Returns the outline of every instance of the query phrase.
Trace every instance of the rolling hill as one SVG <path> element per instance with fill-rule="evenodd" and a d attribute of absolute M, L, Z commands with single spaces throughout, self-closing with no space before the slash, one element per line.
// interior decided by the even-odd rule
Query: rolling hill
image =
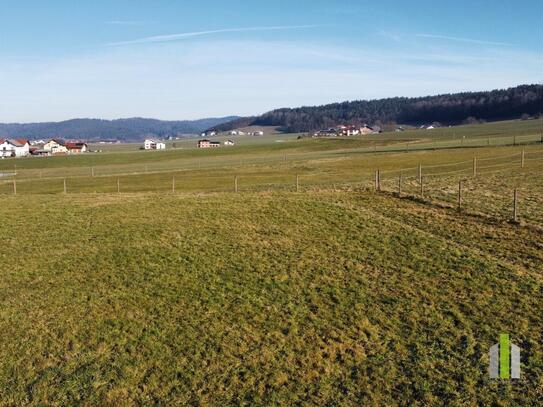
<path fill-rule="evenodd" d="M 236 115 L 222 118 L 209 118 L 191 121 L 164 121 L 152 119 L 138 118 L 111 120 L 89 119 L 76 119 L 59 122 L 33 123 L 23 124 L 18 123 L 10 124 L 0 124 L 0 137 L 23 137 L 31 139 L 52 138 L 81 139 L 91 141 L 110 139 L 116 139 L 126 141 L 135 141 L 140 140 L 147 136 L 153 136 L 162 138 L 184 134 L 197 133 L 214 126 L 237 119 Z"/>
<path fill-rule="evenodd" d="M 216 130 L 225 131 L 250 125 L 275 126 L 285 132 L 293 133 L 310 131 L 348 123 L 359 124 L 366 123 L 375 124 L 398 123 L 412 125 L 419 125 L 437 122 L 446 125 L 516 119 L 523 117 L 537 116 L 543 113 L 543 85 L 522 85 L 514 88 L 481 92 L 470 92 L 413 98 L 399 97 L 366 101 L 353 101 L 310 107 L 284 108 L 271 111 L 260 116 L 240 118 L 230 122 L 215 126 Z"/>

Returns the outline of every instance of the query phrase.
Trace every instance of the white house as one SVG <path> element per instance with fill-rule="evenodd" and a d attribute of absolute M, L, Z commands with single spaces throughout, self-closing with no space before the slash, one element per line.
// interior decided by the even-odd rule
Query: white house
<path fill-rule="evenodd" d="M 212 130 L 210 131 L 209 131 L 201 133 L 201 137 L 210 137 L 217 136 L 218 133 L 216 131 Z"/>
<path fill-rule="evenodd" d="M 53 139 L 44 144 L 43 150 L 50 152 L 52 154 L 64 154 L 68 153 L 68 149 L 65 144 L 66 143 L 62 140 L 57 139 Z"/>
<path fill-rule="evenodd" d="M 166 145 L 162 142 L 157 140 L 151 139 L 146 139 L 144 143 L 144 149 L 147 150 L 161 150 L 166 149 Z"/>
<path fill-rule="evenodd" d="M 224 143 L 225 146 L 234 146 L 235 144 L 236 143 L 232 140 L 226 140 Z"/>
<path fill-rule="evenodd" d="M 0 157 L 21 157 L 28 156 L 30 152 L 30 145 L 28 140 L 22 139 L 0 139 Z"/>
<path fill-rule="evenodd" d="M 82 142 L 74 141 L 76 142 L 66 142 L 65 145 L 68 150 L 70 154 L 77 154 L 84 153 L 88 151 L 88 146 L 86 143 Z"/>

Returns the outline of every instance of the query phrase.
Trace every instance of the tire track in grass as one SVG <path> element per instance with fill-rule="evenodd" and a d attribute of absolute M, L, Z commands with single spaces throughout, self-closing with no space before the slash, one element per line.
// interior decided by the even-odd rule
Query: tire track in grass
<path fill-rule="evenodd" d="M 360 206 L 356 209 L 377 217 L 384 221 L 385 223 L 390 223 L 400 227 L 401 228 L 407 228 L 418 233 L 419 235 L 428 236 L 442 242 L 462 250 L 469 254 L 473 254 L 482 259 L 489 260 L 500 266 L 513 270 L 520 271 L 532 275 L 531 270 L 523 265 L 514 263 L 510 260 L 506 259 L 474 246 L 469 246 L 458 241 L 435 233 L 412 224 L 405 219 L 402 221 L 392 219 L 386 215 L 373 209 L 371 209 L 367 206 Z M 335 204 L 350 210 L 355 209 L 348 205 L 340 204 L 336 202 Z M 535 274 L 538 279 L 543 279 L 543 276 Z M 445 214 L 446 219 L 451 215 Z M 432 212 L 432 210 L 428 210 L 428 212 Z"/>

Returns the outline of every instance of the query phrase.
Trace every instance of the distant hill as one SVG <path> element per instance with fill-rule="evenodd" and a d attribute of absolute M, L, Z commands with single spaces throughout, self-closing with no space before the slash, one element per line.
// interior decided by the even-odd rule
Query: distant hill
<path fill-rule="evenodd" d="M 135 118 L 112 120 L 88 119 L 76 119 L 60 122 L 17 124 L 0 124 L 0 137 L 8 137 L 36 139 L 52 138 L 75 139 L 94 141 L 109 139 L 116 139 L 126 141 L 137 141 L 149 136 L 163 138 L 185 134 L 199 133 L 211 127 L 237 119 L 236 115 L 222 118 L 209 118 L 191 121 L 164 121 L 152 119 Z"/>
<path fill-rule="evenodd" d="M 413 98 L 399 97 L 375 100 L 345 102 L 313 107 L 285 108 L 271 111 L 260 116 L 254 117 L 239 118 L 231 122 L 213 126 L 216 130 L 225 131 L 250 125 L 275 126 L 285 132 L 304 132 L 333 127 L 337 125 L 350 123 L 355 124 L 379 124 L 398 123 L 410 125 L 420 125 L 438 122 L 444 125 L 454 125 L 473 122 L 517 119 L 523 116 L 535 116 L 543 113 L 543 85 L 524 85 L 513 88 L 482 92 L 470 92 Z"/>

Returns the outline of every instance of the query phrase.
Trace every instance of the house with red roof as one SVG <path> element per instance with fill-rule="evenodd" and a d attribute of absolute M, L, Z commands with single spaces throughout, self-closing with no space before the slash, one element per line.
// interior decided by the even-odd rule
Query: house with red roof
<path fill-rule="evenodd" d="M 82 142 L 66 142 L 65 145 L 68 150 L 69 154 L 77 154 L 84 153 L 88 151 L 88 147 L 86 143 Z"/>
<path fill-rule="evenodd" d="M 24 139 L 0 139 L 0 158 L 13 157 L 24 157 L 29 155 L 30 151 L 30 144 L 28 140 Z"/>

